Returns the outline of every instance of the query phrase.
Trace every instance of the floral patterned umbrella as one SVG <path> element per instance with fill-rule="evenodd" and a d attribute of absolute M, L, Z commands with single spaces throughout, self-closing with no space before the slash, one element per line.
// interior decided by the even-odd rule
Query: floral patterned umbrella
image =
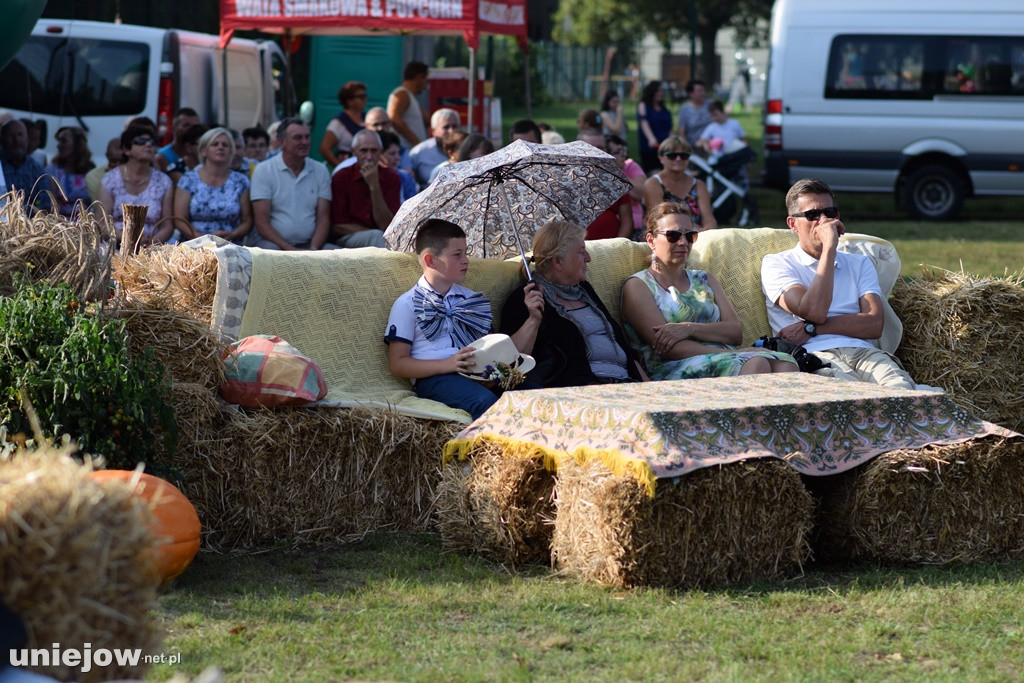
<path fill-rule="evenodd" d="M 467 234 L 467 243 L 473 256 L 500 260 L 524 253 L 537 229 L 552 220 L 570 220 L 585 227 L 628 191 L 631 185 L 617 166 L 614 157 L 582 141 L 552 146 L 529 143 L 519 140 L 491 154 L 475 159 L 446 166 L 425 190 L 403 203 L 384 235 L 391 249 L 402 251 L 413 251 L 416 228 L 424 218 L 442 218 L 460 225 Z"/>

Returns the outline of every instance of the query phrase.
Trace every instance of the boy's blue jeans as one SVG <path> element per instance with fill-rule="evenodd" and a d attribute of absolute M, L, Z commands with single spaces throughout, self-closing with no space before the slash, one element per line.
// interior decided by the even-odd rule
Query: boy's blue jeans
<path fill-rule="evenodd" d="M 455 373 L 449 373 L 416 380 L 414 389 L 418 397 L 434 400 L 470 413 L 475 421 L 492 405 L 497 401 L 498 394 L 476 381 Z M 528 379 L 516 388 L 519 389 L 534 389 L 540 386 Z"/>

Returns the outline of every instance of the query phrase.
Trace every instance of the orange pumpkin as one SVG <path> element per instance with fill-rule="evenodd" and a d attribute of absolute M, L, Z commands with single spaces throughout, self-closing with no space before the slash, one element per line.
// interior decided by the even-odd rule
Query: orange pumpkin
<path fill-rule="evenodd" d="M 137 496 L 151 506 L 153 520 L 151 529 L 155 544 L 148 553 L 155 573 L 165 584 L 184 572 L 197 554 L 200 544 L 201 523 L 194 507 L 179 489 L 165 480 L 146 474 L 138 475 L 135 471 L 99 470 L 91 474 L 96 481 L 119 481 L 129 484 L 138 476 L 135 492 Z"/>

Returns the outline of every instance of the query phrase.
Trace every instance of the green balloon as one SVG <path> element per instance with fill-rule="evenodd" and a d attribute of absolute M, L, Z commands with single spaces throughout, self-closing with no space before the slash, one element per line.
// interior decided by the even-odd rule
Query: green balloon
<path fill-rule="evenodd" d="M 4 8 L 4 21 L 0 29 L 0 69 L 6 66 L 29 36 L 46 4 L 46 0 L 3 0 Z"/>

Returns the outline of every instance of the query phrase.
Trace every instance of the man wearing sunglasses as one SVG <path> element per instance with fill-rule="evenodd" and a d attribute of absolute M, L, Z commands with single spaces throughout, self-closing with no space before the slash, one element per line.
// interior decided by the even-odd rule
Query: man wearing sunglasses
<path fill-rule="evenodd" d="M 897 388 L 914 389 L 918 387 L 895 358 L 878 348 L 877 343 L 883 332 L 883 301 L 877 273 L 868 257 L 836 251 L 840 240 L 845 231 L 833 193 L 827 184 L 817 179 L 803 179 L 794 184 L 786 195 L 787 225 L 798 237 L 798 245 L 789 251 L 764 256 L 761 272 L 762 284 L 773 334 L 804 347 L 832 365 L 815 373 L 844 379 L 866 381 Z"/>

